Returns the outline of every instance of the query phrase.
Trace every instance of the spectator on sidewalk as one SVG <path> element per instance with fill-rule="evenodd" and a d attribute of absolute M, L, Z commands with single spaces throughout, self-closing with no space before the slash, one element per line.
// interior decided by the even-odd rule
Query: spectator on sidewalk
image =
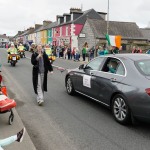
<path fill-rule="evenodd" d="M 85 61 L 86 56 L 88 47 L 88 43 L 86 41 L 85 44 L 83 46 L 82 53 L 83 61 Z"/>
<path fill-rule="evenodd" d="M 104 51 L 104 55 L 110 54 L 109 53 L 109 52 L 107 48 L 105 46 Z"/>
<path fill-rule="evenodd" d="M 113 46 L 111 50 L 111 54 L 118 54 L 119 52 L 119 48 L 114 46 Z"/>
<path fill-rule="evenodd" d="M 22 129 L 22 130 L 15 135 L 7 138 L 5 139 L 0 139 L 0 150 L 4 150 L 3 147 L 4 147 L 11 144 L 15 142 L 22 142 L 25 132 L 25 128 Z"/>
<path fill-rule="evenodd" d="M 75 61 L 75 52 L 76 54 L 75 46 L 72 51 L 72 55 L 71 60 L 73 58 Z"/>
<path fill-rule="evenodd" d="M 78 48 L 76 48 L 75 59 L 75 61 L 80 61 L 80 53 Z"/>
<path fill-rule="evenodd" d="M 95 51 L 95 55 L 97 58 L 98 54 L 99 46 L 96 46 Z"/>
<path fill-rule="evenodd" d="M 61 47 L 59 46 L 58 45 L 56 49 L 57 57 L 58 58 L 60 58 L 60 53 Z"/>
<path fill-rule="evenodd" d="M 142 53 L 142 50 L 139 46 L 138 49 L 138 53 Z"/>
<path fill-rule="evenodd" d="M 71 49 L 70 45 L 67 49 L 68 60 L 72 59 L 71 58 Z"/>
<path fill-rule="evenodd" d="M 52 45 L 52 49 L 53 55 L 57 57 L 57 51 L 56 53 L 57 49 L 56 51 L 56 46 Z"/>
<path fill-rule="evenodd" d="M 63 54 L 64 59 L 66 59 L 68 47 L 66 46 L 65 46 Z"/>
<path fill-rule="evenodd" d="M 104 55 L 104 50 L 100 45 L 99 48 L 97 52 L 97 56 L 101 56 Z"/>
<path fill-rule="evenodd" d="M 60 54 L 59 54 L 62 59 L 64 55 L 64 46 L 59 47 L 62 48 L 60 50 Z"/>
<path fill-rule="evenodd" d="M 74 61 L 79 61 L 80 55 L 78 48 L 74 48 Z"/>
<path fill-rule="evenodd" d="M 94 57 L 95 47 L 93 46 L 90 50 L 89 53 L 89 57 L 91 61 Z"/>

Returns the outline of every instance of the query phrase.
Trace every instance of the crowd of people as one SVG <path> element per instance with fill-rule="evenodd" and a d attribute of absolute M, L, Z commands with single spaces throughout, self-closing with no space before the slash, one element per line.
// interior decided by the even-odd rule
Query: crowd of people
<path fill-rule="evenodd" d="M 42 45 L 43 50 L 45 50 L 47 55 L 50 56 L 54 56 L 58 58 L 60 58 L 77 61 L 85 61 L 86 59 L 91 60 L 95 57 L 110 54 L 115 54 L 120 53 L 121 47 L 120 49 L 117 47 L 113 46 L 109 47 L 109 50 L 105 45 L 103 46 L 95 46 L 89 47 L 88 43 L 86 41 L 81 49 L 80 50 L 76 47 L 73 47 L 73 48 L 69 45 L 59 45 L 57 46 L 48 44 L 44 45 Z M 17 50 L 21 49 L 28 50 L 31 52 L 34 52 L 37 47 L 38 46 L 34 43 L 32 43 L 29 48 L 28 44 L 18 44 L 20 45 L 12 44 L 10 45 L 10 49 L 8 50 L 16 48 Z M 141 48 L 133 46 L 132 53 L 142 53 L 142 52 Z"/>
<path fill-rule="evenodd" d="M 88 56 L 89 60 L 93 59 L 96 56 L 105 55 L 109 53 L 107 49 L 104 47 L 99 46 L 90 48 L 89 47 L 87 42 L 85 42 L 82 48 L 82 50 L 80 50 L 76 47 L 71 48 L 71 46 L 69 45 L 63 46 L 59 45 L 61 46 L 51 46 L 52 51 L 54 55 L 58 58 L 62 58 L 70 60 L 78 61 L 82 60 L 85 61 Z M 82 55 L 82 59 L 81 57 Z"/>

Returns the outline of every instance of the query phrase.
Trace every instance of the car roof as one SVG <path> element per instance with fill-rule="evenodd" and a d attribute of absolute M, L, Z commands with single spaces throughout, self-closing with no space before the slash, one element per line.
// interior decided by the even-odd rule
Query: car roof
<path fill-rule="evenodd" d="M 135 53 L 137 54 L 133 53 L 135 54 L 131 53 L 126 53 L 122 54 L 116 54 L 112 55 L 114 54 L 108 55 L 105 57 L 111 57 L 118 58 L 122 59 L 121 58 L 129 59 L 133 61 L 143 60 L 146 59 L 150 59 L 150 54 L 141 54 Z"/>

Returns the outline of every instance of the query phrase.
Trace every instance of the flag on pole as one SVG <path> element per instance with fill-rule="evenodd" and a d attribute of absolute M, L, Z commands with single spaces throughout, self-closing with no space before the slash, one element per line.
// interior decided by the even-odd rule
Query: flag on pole
<path fill-rule="evenodd" d="M 119 35 L 115 36 L 106 34 L 106 39 L 108 42 L 109 47 L 110 46 L 114 46 L 120 48 L 121 46 L 121 36 Z"/>

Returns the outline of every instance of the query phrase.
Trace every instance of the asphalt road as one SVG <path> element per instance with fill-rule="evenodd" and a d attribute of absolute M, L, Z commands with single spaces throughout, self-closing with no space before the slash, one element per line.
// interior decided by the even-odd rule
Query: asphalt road
<path fill-rule="evenodd" d="M 64 80 L 65 76 L 65 72 L 61 73 L 59 70 L 54 70 L 54 74 L 48 74 L 48 91 L 45 95 L 45 101 L 44 106 L 41 107 L 37 106 L 36 100 L 36 96 L 34 93 L 32 85 L 32 66 L 29 59 L 31 54 L 29 52 L 26 54 L 28 58 L 24 58 L 19 61 L 16 67 L 11 67 L 7 62 L 7 55 L 6 50 L 0 48 L 0 61 L 3 65 L 2 71 L 5 78 L 5 83 L 9 89 L 9 95 L 16 100 L 18 105 L 17 110 L 33 142 L 38 150 L 148 150 L 150 146 L 150 130 L 148 124 L 141 124 L 134 126 L 123 126 L 115 122 L 109 110 L 100 104 L 80 95 L 72 96 L 67 95 L 65 88 Z M 73 68 L 79 66 L 81 63 L 59 59 L 53 64 L 65 68 Z"/>

